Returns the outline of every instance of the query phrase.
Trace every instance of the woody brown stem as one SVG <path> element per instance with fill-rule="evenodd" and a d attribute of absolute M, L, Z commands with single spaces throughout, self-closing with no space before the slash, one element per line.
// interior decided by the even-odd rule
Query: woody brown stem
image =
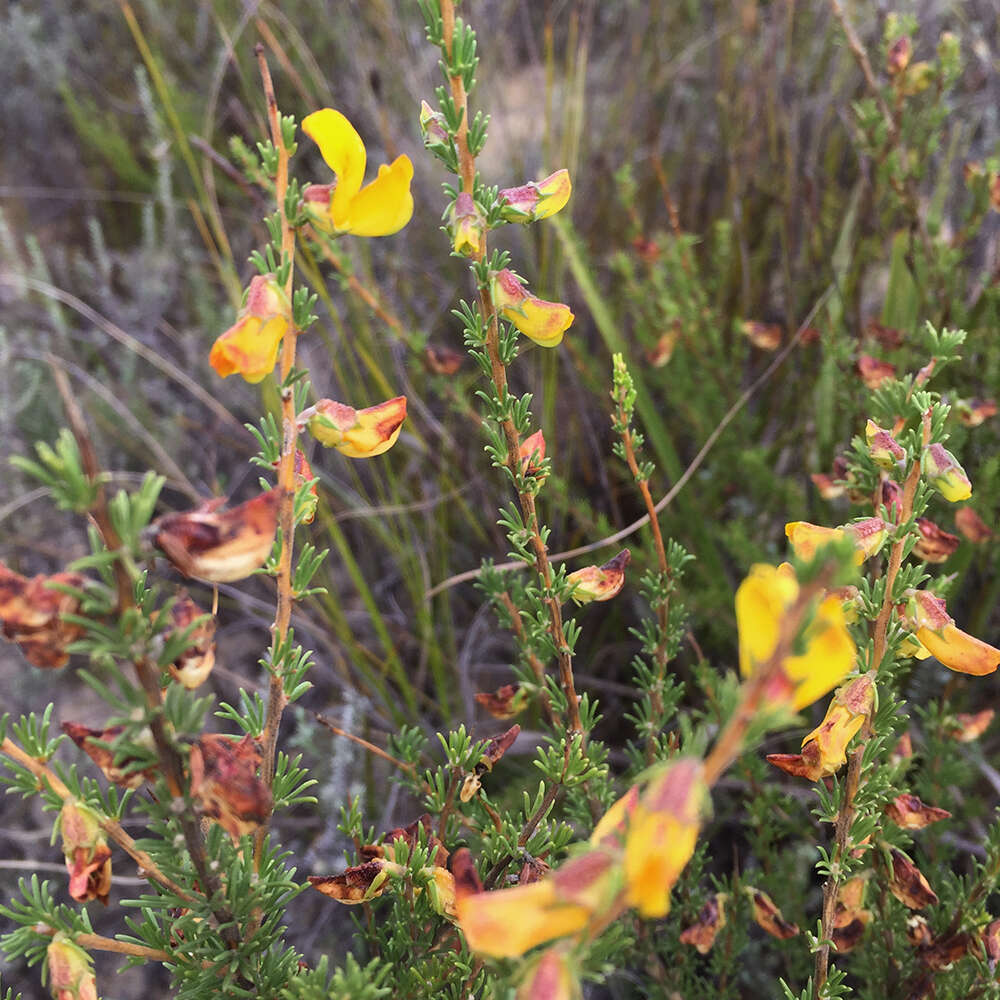
<path fill-rule="evenodd" d="M 865 748 L 873 733 L 870 714 L 862 728 L 857 746 L 848 756 L 847 769 L 840 809 L 835 822 L 831 872 L 824 883 L 820 939 L 824 942 L 816 953 L 813 983 L 813 999 L 818 1000 L 828 977 L 830 946 L 836 913 L 837 894 L 841 882 L 839 868 L 849 852 L 850 834 L 856 814 L 855 801 L 861 782 L 862 760 Z M 896 579 L 901 567 L 906 539 L 905 535 L 895 541 L 891 549 L 885 577 L 885 590 L 882 604 L 872 630 L 873 646 L 869 669 L 876 673 L 887 651 L 887 633 L 894 607 L 893 593 Z M 899 516 L 899 524 L 906 523 L 912 516 L 914 500 L 920 477 L 920 456 L 913 460 L 904 485 Z M 923 446 L 928 445 L 930 433 L 929 420 L 925 417 L 923 431 Z"/>
<path fill-rule="evenodd" d="M 280 366 L 282 417 L 282 445 L 278 478 L 280 497 L 278 522 L 281 538 L 281 548 L 276 581 L 277 589 L 275 618 L 272 627 L 272 650 L 282 648 L 288 636 L 294 599 L 292 583 L 292 560 L 295 525 L 294 506 L 296 488 L 294 466 L 298 430 L 295 409 L 294 386 L 286 383 L 296 360 L 297 332 L 293 320 L 283 338 Z M 289 267 L 284 289 L 287 299 L 292 299 L 295 234 L 287 216 L 285 204 L 288 187 L 289 152 L 284 142 L 273 83 L 262 45 L 258 44 L 255 50 L 264 89 L 271 140 L 278 156 L 275 180 L 275 194 L 281 229 L 281 261 Z M 283 711 L 287 703 L 281 663 L 272 663 L 264 728 L 261 734 L 261 778 L 269 788 L 274 780 L 278 732 Z M 255 867 L 259 865 L 267 824 L 262 824 L 255 833 L 254 844 Z"/>
<path fill-rule="evenodd" d="M 534 565 L 545 592 L 543 600 L 549 612 L 549 632 L 556 650 L 560 685 L 567 702 L 568 726 L 571 733 L 583 732 L 572 667 L 572 656 L 565 637 L 559 599 L 551 593 L 553 575 L 545 544 L 541 536 L 534 495 L 522 489 L 517 489 L 518 498 L 534 557 Z M 508 397 L 507 372 L 499 353 L 499 325 L 497 311 L 488 288 L 480 287 L 478 291 L 481 314 L 487 325 L 485 345 L 491 368 L 491 377 L 498 400 L 505 401 Z M 455 137 L 459 158 L 459 173 L 464 194 L 474 195 L 475 162 L 468 145 L 468 100 L 462 77 L 449 75 L 449 85 L 456 109 L 460 112 L 461 122 Z M 515 484 L 522 480 L 520 465 L 520 436 L 512 420 L 506 419 L 501 422 L 507 448 L 506 465 Z M 450 62 L 452 56 L 455 21 L 454 0 L 441 0 L 444 47 Z M 486 256 L 485 234 L 476 258 L 480 263 Z"/>

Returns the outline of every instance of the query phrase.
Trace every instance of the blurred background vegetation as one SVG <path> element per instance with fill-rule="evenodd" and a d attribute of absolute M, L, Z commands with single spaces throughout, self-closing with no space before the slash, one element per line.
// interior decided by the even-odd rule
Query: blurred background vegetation
<path fill-rule="evenodd" d="M 542 501 L 554 553 L 600 540 L 643 513 L 626 469 L 610 455 L 610 353 L 624 351 L 639 385 L 638 421 L 658 470 L 653 494 L 664 495 L 745 391 L 752 389 L 663 516 L 663 529 L 695 555 L 686 577 L 692 641 L 676 664 L 683 677 L 701 655 L 723 671 L 735 665 L 733 590 L 753 561 L 781 559 L 786 520 L 839 524 L 854 514 L 846 500 L 823 501 L 812 482 L 863 428 L 866 393 L 856 362 L 865 353 L 912 372 L 925 363 L 919 334 L 925 322 L 968 328 L 965 358 L 938 387 L 954 402 L 996 395 L 1000 372 L 997 222 L 983 181 L 966 163 L 997 167 L 1000 17 L 993 0 L 903 2 L 894 10 L 913 19 L 913 59 L 938 67 L 927 87 L 898 98 L 899 141 L 879 133 L 878 107 L 827 3 L 466 0 L 461 9 L 480 31 L 479 106 L 493 117 L 480 167 L 487 181 L 508 188 L 566 165 L 575 184 L 569 209 L 547 226 L 499 233 L 537 294 L 568 302 L 578 318 L 557 352 L 526 346 L 513 374 L 517 391 L 531 390 L 555 469 Z M 413 223 L 392 239 L 345 241 L 331 258 L 302 257 L 301 273 L 320 295 L 321 319 L 300 345 L 317 393 L 361 407 L 404 392 L 411 411 L 399 445 L 368 464 L 316 455 L 322 503 L 310 537 L 331 552 L 322 582 L 329 594 L 302 604 L 295 627 L 318 661 L 306 707 L 379 744 L 402 722 L 432 730 L 464 721 L 483 735 L 496 725 L 478 716 L 472 694 L 508 682 L 513 645 L 469 581 L 428 596 L 429 590 L 507 549 L 494 517 L 507 487 L 485 459 L 472 405 L 477 376 L 470 363 L 448 376 L 432 370 L 426 348 L 463 350 L 453 308 L 471 289 L 440 228 L 442 170 L 421 148 L 417 109 L 438 78 L 416 3 L 379 0 L 172 3 L 38 0 L 5 5 L 0 20 L 0 85 L 5 142 L 0 150 L 0 418 L 6 454 L 25 454 L 65 423 L 49 366 L 67 370 L 116 485 L 131 485 L 150 466 L 169 479 L 163 502 L 176 510 L 215 493 L 243 500 L 257 487 L 245 423 L 278 402 L 274 385 L 218 380 L 206 362 L 211 341 L 231 323 L 270 201 L 241 154 L 266 133 L 253 45 L 265 45 L 283 111 L 300 117 L 324 105 L 342 109 L 365 139 L 373 165 L 406 151 L 415 163 Z M 612 603 L 585 610 L 576 685 L 600 697 L 605 719 L 599 733 L 614 748 L 626 739 L 633 626 L 644 610 L 634 587 Z M 9 468 L 0 479 L 0 553 L 19 572 L 51 572 L 85 551 L 80 529 Z M 309 749 L 328 818 L 354 793 L 368 789 L 367 818 L 380 830 L 409 819 L 381 771 L 302 712 L 291 712 L 286 740 Z M 257 664 L 274 608 L 268 583 L 222 589 L 219 664 L 210 681 L 224 700 L 263 681 Z M 957 575 L 949 606 L 964 629 L 997 640 L 997 547 L 964 544 L 943 570 Z M 0 667 L 13 713 L 56 699 L 57 717 L 98 725 L 77 685 L 26 667 L 14 646 L 1 648 Z M 955 420 L 953 446 L 975 483 L 974 508 L 996 526 L 1000 479 L 995 419 L 971 431 Z M 47 845 L 47 819 L 6 814 L 0 837 L 0 879 L 60 858 Z M 342 842 L 331 821 L 303 815 L 286 837 L 306 871 L 336 870 Z M 886 3 L 847 6 L 880 85 L 886 85 Z M 292 168 L 303 181 L 330 179 L 314 147 L 303 135 Z M 635 580 L 654 558 L 642 532 L 630 537 Z M 943 31 L 954 34 L 961 55 L 938 52 Z M 919 700 L 926 678 L 918 667 L 909 694 Z M 611 557 L 611 546 L 570 566 Z M 939 525 L 955 530 L 942 504 Z"/>

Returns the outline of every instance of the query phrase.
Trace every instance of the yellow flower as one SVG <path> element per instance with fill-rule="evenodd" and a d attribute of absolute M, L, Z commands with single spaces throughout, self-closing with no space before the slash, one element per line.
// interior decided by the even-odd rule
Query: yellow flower
<path fill-rule="evenodd" d="M 386 236 L 397 232 L 409 222 L 413 212 L 413 201 L 410 188 L 414 168 L 408 156 L 400 155 L 392 164 L 380 166 L 376 179 L 362 188 L 366 167 L 366 149 L 358 133 L 343 114 L 333 109 L 325 108 L 309 115 L 302 121 L 302 128 L 318 145 L 323 159 L 336 175 L 336 183 L 327 185 L 311 185 L 303 192 L 303 199 L 313 224 L 321 230 L 332 233 L 347 233 L 367 237 Z"/>
<path fill-rule="evenodd" d="M 964 470 L 952 454 L 940 444 L 932 444 L 925 451 L 923 457 L 923 471 L 932 487 L 937 490 L 948 502 L 956 502 L 968 499 L 972 496 L 971 482 Z"/>
<path fill-rule="evenodd" d="M 780 666 L 789 692 L 788 697 L 794 710 L 798 711 L 831 690 L 852 668 L 855 656 L 855 645 L 848 632 L 841 600 L 837 595 L 829 595 L 820 602 L 801 637 L 805 649 L 801 654 L 785 657 Z M 739 640 L 740 670 L 745 677 L 751 677 L 768 664 L 778 647 L 785 615 L 798 597 L 799 587 L 794 571 L 788 563 L 777 567 L 758 563 L 738 588 L 735 601 Z"/>
<path fill-rule="evenodd" d="M 249 383 L 257 383 L 272 372 L 276 363 L 279 346 L 291 323 L 291 311 L 287 298 L 272 274 L 254 276 L 250 284 L 245 305 L 234 325 L 217 339 L 210 351 L 209 363 L 222 378 L 238 372 Z"/>
<path fill-rule="evenodd" d="M 982 675 L 994 672 L 1000 664 L 1000 650 L 958 629 L 953 619 L 947 612 L 945 602 L 928 591 L 912 590 L 907 593 L 908 603 L 904 616 L 905 623 L 913 630 L 916 641 L 929 653 L 950 669 L 967 674 Z"/>
<path fill-rule="evenodd" d="M 503 317 L 512 323 L 522 333 L 543 347 L 556 347 L 561 342 L 564 332 L 573 323 L 574 315 L 566 304 L 549 302 L 529 294 L 511 270 L 505 269 L 493 274 L 492 293 L 494 302 Z"/>
<path fill-rule="evenodd" d="M 380 404 L 360 410 L 329 399 L 320 400 L 309 410 L 300 414 L 300 420 L 305 422 L 315 438 L 326 447 L 333 447 L 348 457 L 355 458 L 374 457 L 387 451 L 398 439 L 406 413 L 406 396 L 399 396 Z"/>
<path fill-rule="evenodd" d="M 694 852 L 707 793 L 703 782 L 700 762 L 692 759 L 678 759 L 664 766 L 649 784 L 629 816 L 625 845 L 624 865 L 627 902 L 638 909 L 643 917 L 662 917 L 670 909 L 670 892 Z"/>
<path fill-rule="evenodd" d="M 802 521 L 796 521 L 785 524 L 785 533 L 796 557 L 804 561 L 808 561 L 814 558 L 818 550 L 826 544 L 843 539 L 845 532 L 841 529 L 815 525 L 811 523 Z"/>
<path fill-rule="evenodd" d="M 610 600 L 620 592 L 625 582 L 625 568 L 631 559 L 630 550 L 624 548 L 620 553 L 601 566 L 592 565 L 576 571 L 568 575 L 567 584 L 573 587 L 570 597 L 578 604 L 585 604 L 593 602 Z"/>
<path fill-rule="evenodd" d="M 568 171 L 562 168 L 541 181 L 533 182 L 514 188 L 501 190 L 498 194 L 502 216 L 505 221 L 527 223 L 544 219 L 554 215 L 566 205 L 571 193 L 571 183 Z"/>

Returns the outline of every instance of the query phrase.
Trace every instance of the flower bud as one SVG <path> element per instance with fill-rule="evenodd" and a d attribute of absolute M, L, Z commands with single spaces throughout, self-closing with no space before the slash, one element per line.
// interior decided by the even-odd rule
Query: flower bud
<path fill-rule="evenodd" d="M 443 346 L 429 344 L 425 347 L 424 360 L 426 368 L 434 374 L 450 376 L 456 374 L 461 367 L 465 358 L 463 354 Z"/>
<path fill-rule="evenodd" d="M 425 148 L 432 149 L 446 148 L 450 142 L 450 138 L 443 115 L 435 111 L 426 101 L 422 100 L 420 109 L 419 122 Z"/>
<path fill-rule="evenodd" d="M 968 499 L 972 494 L 971 482 L 963 469 L 952 454 L 940 444 L 932 444 L 925 451 L 923 457 L 923 472 L 931 486 L 937 490 L 948 502 L 955 502 Z"/>
<path fill-rule="evenodd" d="M 620 592 L 625 582 L 625 569 L 631 559 L 630 550 L 624 549 L 616 556 L 601 566 L 589 566 L 571 573 L 567 578 L 567 584 L 573 588 L 570 594 L 575 603 L 580 604 L 610 600 Z"/>
<path fill-rule="evenodd" d="M 867 354 L 861 354 L 857 362 L 857 370 L 865 386 L 871 390 L 877 389 L 886 381 L 895 376 L 895 367 L 891 364 L 877 359 Z"/>
<path fill-rule="evenodd" d="M 398 438 L 406 415 L 407 401 L 405 396 L 399 396 L 380 404 L 360 410 L 329 399 L 322 399 L 298 418 L 307 423 L 308 429 L 317 440 L 326 447 L 332 447 L 351 458 L 366 458 L 380 455 L 392 447 Z"/>
<path fill-rule="evenodd" d="M 453 249 L 456 254 L 467 257 L 475 257 L 481 252 L 486 228 L 485 217 L 469 193 L 463 191 L 459 193 L 452 207 L 450 224 L 453 242 Z"/>
<path fill-rule="evenodd" d="M 912 47 L 910 39 L 904 36 L 899 38 L 888 48 L 886 67 L 889 77 L 896 77 L 905 71 L 911 59 Z"/>
<path fill-rule="evenodd" d="M 934 81 L 937 75 L 937 70 L 928 60 L 910 64 L 902 78 L 901 91 L 904 96 L 910 97 L 919 94 L 928 89 Z"/>
<path fill-rule="evenodd" d="M 519 449 L 519 456 L 522 474 L 526 476 L 537 476 L 541 470 L 541 464 L 546 456 L 546 443 L 543 431 L 539 429 L 521 442 Z"/>
<path fill-rule="evenodd" d="M 918 910 L 938 902 L 938 897 L 912 860 L 902 851 L 892 848 L 890 854 L 891 871 L 888 882 L 889 889 L 897 899 L 910 909 Z"/>
<path fill-rule="evenodd" d="M 278 284 L 274 273 L 254 277 L 250 284 L 245 304 L 234 325 L 217 339 L 210 352 L 209 363 L 222 378 L 238 372 L 248 382 L 257 383 L 273 371 L 276 362 L 280 342 L 290 328 L 292 317 L 291 308 L 284 291 Z"/>
<path fill-rule="evenodd" d="M 295 452 L 293 470 L 296 492 L 306 483 L 312 482 L 316 478 L 311 466 L 304 453 L 297 448 Z M 303 524 L 311 524 L 314 519 L 319 497 L 316 483 L 313 482 L 304 501 L 300 499 L 299 522 Z M 280 458 L 271 463 L 272 468 L 280 469 L 281 462 Z"/>
<path fill-rule="evenodd" d="M 57 828 L 61 834 L 66 865 L 70 876 L 69 893 L 77 902 L 86 902 L 96 898 L 106 905 L 112 880 L 111 853 L 99 814 L 82 802 L 75 800 L 66 800 L 57 821 Z"/>
<path fill-rule="evenodd" d="M 493 274 L 492 289 L 493 301 L 503 317 L 512 323 L 523 334 L 542 347 L 555 347 L 561 342 L 564 332 L 573 323 L 574 315 L 566 304 L 549 302 L 530 295 L 514 274 L 508 268 Z"/>
<path fill-rule="evenodd" d="M 571 183 L 568 170 L 560 169 L 539 182 L 531 182 L 519 187 L 501 190 L 498 195 L 502 217 L 506 222 L 528 223 L 545 219 L 559 212 L 567 203 L 571 193 Z"/>
<path fill-rule="evenodd" d="M 890 432 L 878 425 L 873 420 L 868 420 L 865 433 L 871 458 L 882 468 L 889 469 L 906 460 L 906 452 L 898 443 Z"/>
<path fill-rule="evenodd" d="M 53 938 L 46 950 L 44 973 L 49 990 L 55 1000 L 98 1000 L 93 964 L 90 955 L 62 932 L 58 932 Z"/>
<path fill-rule="evenodd" d="M 892 479 L 884 478 L 881 483 L 881 492 L 880 502 L 887 510 L 895 523 L 899 522 L 902 510 L 902 487 Z"/>
<path fill-rule="evenodd" d="M 944 563 L 957 549 L 961 540 L 957 536 L 944 531 L 933 522 L 926 518 L 916 518 L 916 523 L 920 535 L 912 551 L 917 558 L 927 563 Z"/>
<path fill-rule="evenodd" d="M 275 488 L 225 512 L 217 513 L 225 498 L 208 500 L 192 511 L 165 515 L 152 523 L 150 531 L 153 543 L 183 575 L 211 582 L 230 582 L 245 578 L 265 563 L 274 544 L 281 491 Z"/>
<path fill-rule="evenodd" d="M 646 360 L 655 368 L 664 367 L 670 360 L 680 336 L 681 328 L 679 323 L 676 323 L 660 335 L 653 347 L 645 352 Z"/>

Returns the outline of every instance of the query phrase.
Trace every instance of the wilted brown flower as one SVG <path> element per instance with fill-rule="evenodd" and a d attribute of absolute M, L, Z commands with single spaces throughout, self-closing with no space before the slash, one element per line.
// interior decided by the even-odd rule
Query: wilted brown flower
<path fill-rule="evenodd" d="M 934 939 L 927 945 L 918 949 L 918 957 L 926 966 L 935 971 L 939 971 L 947 968 L 962 958 L 969 952 L 972 941 L 971 935 L 965 932 L 958 932 L 950 935 Z"/>
<path fill-rule="evenodd" d="M 94 729 L 72 722 L 63 722 L 61 728 L 97 765 L 108 780 L 123 787 L 135 789 L 141 786 L 143 782 L 155 778 L 155 768 L 143 769 L 135 769 L 133 765 L 138 763 L 137 759 L 124 758 L 115 763 L 115 752 L 111 747 L 103 744 L 113 744 L 124 731 L 126 727 L 122 725 L 110 727 L 103 730 Z M 146 730 L 151 748 L 153 736 Z"/>
<path fill-rule="evenodd" d="M 960 543 L 958 536 L 946 532 L 928 518 L 921 517 L 916 519 L 916 524 L 920 532 L 920 536 L 915 545 L 913 551 L 917 558 L 930 563 L 941 563 L 947 560 L 957 549 Z"/>
<path fill-rule="evenodd" d="M 568 575 L 567 582 L 574 588 L 571 594 L 572 599 L 578 604 L 610 600 L 619 593 L 625 583 L 625 569 L 631 558 L 630 550 L 624 548 L 620 553 L 601 566 L 587 566 Z"/>
<path fill-rule="evenodd" d="M 493 717 L 499 719 L 507 719 L 515 717 L 527 707 L 528 697 L 526 690 L 516 684 L 508 684 L 499 688 L 494 692 L 480 692 L 475 694 L 475 700 Z"/>
<path fill-rule="evenodd" d="M 206 618 L 191 631 L 186 649 L 169 665 L 171 676 L 189 690 L 193 690 L 201 685 L 207 679 L 215 664 L 215 643 L 216 619 L 207 615 L 187 594 L 181 594 L 171 607 L 172 631 L 181 632 L 190 627 L 198 618 Z"/>
<path fill-rule="evenodd" d="M 729 897 L 724 893 L 716 893 L 708 899 L 699 912 L 694 923 L 683 930 L 680 936 L 680 942 L 693 946 L 701 954 L 707 954 L 712 947 L 719 932 L 726 925 L 725 905 Z"/>
<path fill-rule="evenodd" d="M 869 320 L 865 327 L 865 333 L 880 344 L 884 349 L 891 350 L 900 347 L 904 340 L 904 334 L 902 330 L 884 325 L 873 318 Z"/>
<path fill-rule="evenodd" d="M 516 724 L 505 732 L 486 741 L 480 758 L 473 771 L 466 775 L 460 793 L 460 801 L 465 802 L 471 801 L 481 786 L 481 778 L 486 772 L 491 771 L 493 767 L 513 744 L 520 732 L 520 726 Z"/>
<path fill-rule="evenodd" d="M 859 943 L 872 916 L 871 912 L 864 907 L 865 877 L 857 876 L 844 883 L 838 890 L 832 936 L 835 947 L 839 953 L 846 953 L 854 949 Z"/>
<path fill-rule="evenodd" d="M 261 761 L 259 749 L 249 735 L 237 740 L 222 734 L 209 734 L 203 736 L 190 747 L 190 792 L 207 817 L 219 823 L 236 843 L 242 835 L 252 832 L 270 816 L 272 808 L 272 794 L 270 788 L 257 774 Z"/>
<path fill-rule="evenodd" d="M 966 427 L 978 427 L 988 419 L 996 415 L 998 411 L 997 401 L 977 398 L 968 400 L 959 400 L 955 405 L 955 409 L 960 420 Z"/>
<path fill-rule="evenodd" d="M 893 895 L 909 908 L 917 910 L 938 902 L 938 897 L 920 871 L 910 858 L 900 850 L 892 848 L 890 853 L 891 869 L 888 885 Z"/>
<path fill-rule="evenodd" d="M 383 859 L 375 859 L 356 866 L 348 867 L 342 874 L 335 876 L 309 876 L 308 880 L 315 889 L 339 902 L 349 905 L 362 903 L 382 895 L 388 886 L 390 873 L 402 873 L 406 871 L 404 867 Z"/>
<path fill-rule="evenodd" d="M 778 324 L 748 320 L 741 323 L 741 330 L 755 347 L 770 352 L 777 350 L 781 343 L 783 332 L 782 326 Z"/>
<path fill-rule="evenodd" d="M 879 388 L 883 382 L 895 376 L 895 367 L 890 363 L 878 360 L 871 355 L 861 354 L 857 361 L 857 370 L 865 386 L 872 391 Z"/>
<path fill-rule="evenodd" d="M 787 939 L 800 934 L 799 928 L 785 919 L 780 910 L 767 894 L 754 888 L 747 888 L 752 904 L 753 918 L 758 925 L 774 937 L 781 939 Z"/>
<path fill-rule="evenodd" d="M 989 726 L 995 714 L 995 709 L 987 708 L 975 713 L 958 713 L 955 717 L 955 725 L 949 729 L 949 735 L 958 742 L 966 743 L 976 740 Z"/>
<path fill-rule="evenodd" d="M 165 515 L 153 523 L 150 529 L 154 544 L 163 551 L 172 564 L 184 575 L 212 582 L 228 582 L 245 578 L 263 565 L 272 549 L 276 532 L 281 489 L 275 488 L 225 512 L 219 513 L 217 509 L 225 503 L 225 497 L 208 500 L 192 511 Z"/>
<path fill-rule="evenodd" d="M 951 817 L 951 813 L 941 808 L 925 805 L 920 798 L 913 794 L 905 793 L 896 797 L 886 808 L 885 813 L 894 823 L 902 828 L 911 830 L 922 829 L 931 824 Z"/>
<path fill-rule="evenodd" d="M 993 538 L 994 533 L 971 507 L 963 506 L 956 511 L 955 518 L 956 526 L 964 537 L 975 544 L 983 543 Z"/>
<path fill-rule="evenodd" d="M 464 361 L 465 355 L 445 346 L 428 344 L 425 348 L 424 357 L 425 366 L 431 372 L 435 374 L 450 376 L 458 372 Z"/>
<path fill-rule="evenodd" d="M 75 800 L 66 800 L 57 821 L 57 827 L 62 837 L 63 852 L 69 876 L 69 893 L 76 902 L 86 902 L 97 898 L 106 906 L 112 880 L 111 853 L 104 830 L 101 826 L 101 817 L 85 803 Z"/>
<path fill-rule="evenodd" d="M 77 613 L 80 607 L 77 598 L 53 587 L 57 585 L 79 588 L 83 586 L 84 578 L 76 573 L 58 573 L 51 576 L 38 575 L 29 579 L 12 571 L 0 562 L 0 619 L 4 636 L 19 645 L 27 660 L 34 665 L 43 668 L 56 668 L 64 666 L 68 660 L 67 647 L 83 633 L 81 626 L 63 621 L 62 615 Z"/>

